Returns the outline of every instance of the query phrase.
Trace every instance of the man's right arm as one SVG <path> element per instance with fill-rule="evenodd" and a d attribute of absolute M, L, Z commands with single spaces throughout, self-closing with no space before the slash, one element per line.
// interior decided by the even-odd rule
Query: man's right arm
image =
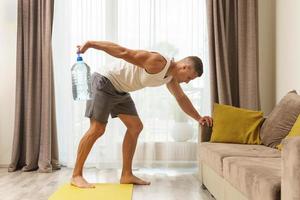
<path fill-rule="evenodd" d="M 172 79 L 168 84 L 167 82 L 167 87 L 171 94 L 175 97 L 178 104 L 184 112 L 193 118 L 197 121 L 202 124 L 206 123 L 208 126 L 212 126 L 213 121 L 211 117 L 207 116 L 201 116 L 194 107 L 192 103 L 182 89 L 179 83 L 174 79 Z"/>
<path fill-rule="evenodd" d="M 79 51 L 80 53 L 84 53 L 88 48 L 92 48 L 104 51 L 105 52 L 114 57 L 123 59 L 124 60 L 140 67 L 144 68 L 150 73 L 155 73 L 160 72 L 165 65 L 166 63 L 165 59 L 160 55 L 158 54 L 143 50 L 134 50 L 126 48 L 114 43 L 105 41 L 88 41 L 82 46 L 81 46 Z"/>

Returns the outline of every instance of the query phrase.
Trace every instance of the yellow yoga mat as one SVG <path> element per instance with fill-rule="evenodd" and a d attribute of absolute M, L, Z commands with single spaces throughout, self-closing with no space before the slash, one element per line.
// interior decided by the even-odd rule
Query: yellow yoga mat
<path fill-rule="evenodd" d="M 132 198 L 132 193 L 133 185 L 131 184 L 95 184 L 95 188 L 84 189 L 75 187 L 70 185 L 70 183 L 69 183 L 60 187 L 55 193 L 50 196 L 48 200 L 131 200 Z"/>

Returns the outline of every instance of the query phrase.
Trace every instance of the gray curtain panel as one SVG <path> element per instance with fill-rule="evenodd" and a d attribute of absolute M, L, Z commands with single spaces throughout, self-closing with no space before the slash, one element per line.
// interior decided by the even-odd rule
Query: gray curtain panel
<path fill-rule="evenodd" d="M 207 14 L 209 49 L 209 57 L 211 81 L 211 98 L 212 103 L 221 103 L 255 110 L 260 109 L 259 94 L 258 57 L 258 19 L 257 0 L 207 0 Z"/>
<path fill-rule="evenodd" d="M 53 73 L 52 52 L 51 44 L 54 0 L 18 0 L 18 16 L 17 39 L 16 101 L 15 112 L 15 121 L 12 156 L 8 171 L 11 172 L 20 169 L 27 171 L 38 170 L 40 172 L 51 172 L 56 169 L 60 168 L 58 161 L 58 149 L 56 125 L 55 110 L 54 81 Z"/>

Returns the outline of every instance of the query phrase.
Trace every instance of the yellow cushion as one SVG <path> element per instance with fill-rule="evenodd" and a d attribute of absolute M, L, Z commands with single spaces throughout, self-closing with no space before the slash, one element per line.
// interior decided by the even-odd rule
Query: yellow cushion
<path fill-rule="evenodd" d="M 215 103 L 213 110 L 213 126 L 212 131 L 211 142 L 237 143 L 246 144 L 261 144 L 259 135 L 259 131 L 260 127 L 264 120 L 262 112 L 239 108 L 231 106 L 218 104 Z"/>
<path fill-rule="evenodd" d="M 291 130 L 287 136 L 285 138 L 293 137 L 296 136 L 300 136 L 300 115 L 299 115 Z M 280 150 L 282 150 L 282 144 L 278 144 L 280 145 L 277 145 L 277 148 Z"/>

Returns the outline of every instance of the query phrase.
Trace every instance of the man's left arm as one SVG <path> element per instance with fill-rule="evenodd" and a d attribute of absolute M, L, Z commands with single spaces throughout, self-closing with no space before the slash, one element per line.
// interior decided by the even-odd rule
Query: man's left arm
<path fill-rule="evenodd" d="M 194 107 L 190 100 L 184 92 L 177 81 L 173 79 L 172 81 L 167 84 L 167 87 L 171 94 L 175 97 L 177 102 L 183 111 L 191 117 L 200 123 L 203 124 L 205 123 L 210 126 L 212 125 L 212 119 L 208 116 L 206 116 L 202 117 L 197 111 Z"/>

